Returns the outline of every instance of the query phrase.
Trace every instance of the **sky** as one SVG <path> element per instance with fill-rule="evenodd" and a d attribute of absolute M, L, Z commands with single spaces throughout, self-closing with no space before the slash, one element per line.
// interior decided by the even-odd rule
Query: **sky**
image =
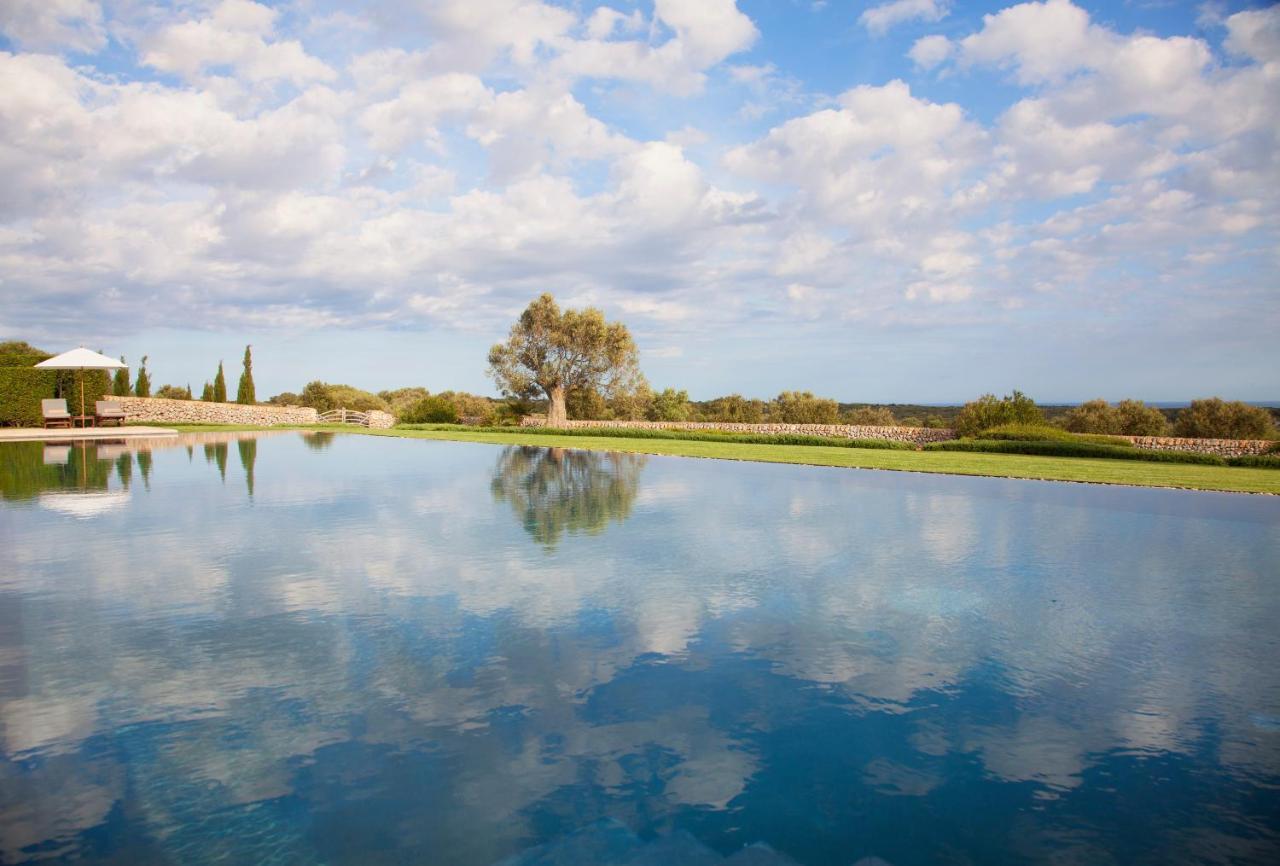
<path fill-rule="evenodd" d="M 1253 4 L 749 0 L 407 0 L 149 3 L 142 0 L 4 0 L 0 5 L 0 339 L 23 339 L 54 352 L 80 344 L 147 363 L 154 383 L 200 386 L 224 359 L 233 382 L 245 344 L 252 342 L 260 397 L 322 379 L 375 390 L 412 385 L 493 393 L 484 358 L 531 299 L 548 290 L 565 306 L 593 305 L 630 326 L 651 384 L 688 389 L 693 399 L 805 389 L 850 402 L 954 402 L 1019 388 L 1046 403 L 1092 397 L 1280 399 L 1280 6 Z"/>

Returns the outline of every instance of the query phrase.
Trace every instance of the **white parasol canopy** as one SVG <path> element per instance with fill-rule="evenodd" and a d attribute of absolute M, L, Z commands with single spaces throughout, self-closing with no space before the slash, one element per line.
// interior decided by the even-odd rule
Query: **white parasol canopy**
<path fill-rule="evenodd" d="M 80 370 L 110 370 L 127 369 L 128 365 L 116 359 L 111 358 L 83 347 L 79 347 L 50 358 L 35 365 L 37 368 L 49 369 Z"/>
<path fill-rule="evenodd" d="M 109 370 L 128 369 L 128 365 L 120 361 L 106 356 L 83 347 L 79 347 L 50 358 L 35 365 L 36 368 L 84 371 L 82 370 Z M 81 406 L 81 415 L 85 415 L 83 382 L 80 386 Z"/>

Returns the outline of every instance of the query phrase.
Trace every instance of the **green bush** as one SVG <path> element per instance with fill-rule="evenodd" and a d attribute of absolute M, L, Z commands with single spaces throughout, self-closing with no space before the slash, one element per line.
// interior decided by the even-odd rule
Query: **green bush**
<path fill-rule="evenodd" d="M 0 426 L 38 427 L 44 425 L 40 400 L 55 397 L 58 377 L 57 372 L 24 367 L 0 367 Z"/>
<path fill-rule="evenodd" d="M 954 426 L 960 436 L 975 436 L 987 429 L 1007 424 L 1034 425 L 1044 425 L 1045 415 L 1030 397 L 1015 389 L 1010 396 L 999 398 L 992 394 L 987 394 L 965 405 L 957 415 Z"/>
<path fill-rule="evenodd" d="M 844 424 L 859 426 L 898 426 L 898 422 L 890 409 L 884 407 L 862 406 L 848 412 L 841 420 Z M 918 424 L 906 425 L 904 421 L 904 426 L 921 426 Z"/>
<path fill-rule="evenodd" d="M 49 353 L 22 341 L 5 341 L 0 343 L 0 367 L 6 368 L 13 367 L 30 367 L 53 356 Z"/>
<path fill-rule="evenodd" d="M 1007 424 L 985 430 L 979 436 L 985 440 L 1082 442 L 1120 447 L 1133 447 L 1132 442 L 1122 437 L 1093 434 L 1072 433 L 1047 424 Z"/>
<path fill-rule="evenodd" d="M 1126 399 L 1113 406 L 1100 398 L 1086 402 L 1069 410 L 1063 417 L 1061 422 L 1068 431 L 1079 433 L 1146 436 L 1160 436 L 1166 432 L 1167 424 L 1163 412 L 1138 400 Z"/>
<path fill-rule="evenodd" d="M 1216 398 L 1193 400 L 1188 407 L 1179 411 L 1174 426 L 1175 435 L 1187 438 L 1249 439 L 1264 439 L 1276 436 L 1278 431 L 1269 412 L 1265 409 L 1237 401 L 1226 401 Z"/>
<path fill-rule="evenodd" d="M 1271 453 L 1260 455 L 1247 455 L 1227 458 L 1227 463 L 1232 466 L 1257 468 L 1280 469 L 1280 454 Z"/>
<path fill-rule="evenodd" d="M 389 411 L 389 407 L 385 400 L 375 394 L 347 385 L 325 383 L 321 381 L 314 381 L 307 384 L 300 395 L 301 405 L 313 408 L 322 413 L 334 409 L 343 408 L 355 411 L 367 412 L 372 410 Z"/>
<path fill-rule="evenodd" d="M 402 412 L 400 418 L 406 424 L 453 424 L 457 422 L 459 417 L 457 410 L 452 402 L 440 396 L 422 399 L 412 407 Z"/>
<path fill-rule="evenodd" d="M 839 404 L 833 399 L 816 397 L 812 392 L 788 391 L 779 394 L 770 404 L 768 410 L 769 423 L 802 424 L 820 424 L 833 425 L 839 423 Z"/>
<path fill-rule="evenodd" d="M 929 444 L 923 447 L 929 450 L 1016 454 L 1039 456 L 1097 458 L 1172 463 L 1226 466 L 1226 459 L 1215 455 L 1176 451 L 1159 451 L 1075 441 L 1035 441 L 964 439 Z"/>

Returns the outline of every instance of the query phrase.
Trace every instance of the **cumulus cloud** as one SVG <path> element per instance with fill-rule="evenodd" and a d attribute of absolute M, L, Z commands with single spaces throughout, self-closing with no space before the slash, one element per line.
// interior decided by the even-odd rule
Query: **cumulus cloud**
<path fill-rule="evenodd" d="M 0 57 L 0 263 L 6 328 L 49 328 L 48 299 L 59 298 L 74 331 L 190 323 L 480 327 L 504 321 L 533 293 L 546 289 L 633 315 L 652 345 L 672 345 L 672 330 L 793 317 L 817 328 L 848 319 L 903 328 L 1054 303 L 1072 292 L 1155 292 L 1114 278 L 1138 261 L 1174 280 L 1191 303 L 1205 294 L 1193 282 L 1235 260 L 1232 290 L 1256 299 L 1280 218 L 1280 105 L 1271 97 L 1279 74 L 1276 9 L 1239 11 L 1198 37 L 1117 31 L 1066 0 L 1020 3 L 984 16 L 966 33 L 924 35 L 907 52 L 916 69 L 942 71 L 957 88 L 931 100 L 899 79 L 868 81 L 833 95 L 811 92 L 765 49 L 758 27 L 732 0 L 571 7 L 529 0 L 376 0 L 365 25 L 337 50 L 285 8 L 241 0 L 166 8 L 111 23 L 113 37 L 149 72 L 136 76 L 82 57 L 107 44 L 102 12 L 91 2 L 0 4 L 0 25 L 16 50 Z M 938 20 L 948 4 L 891 3 L 868 9 L 862 24 L 880 33 L 901 22 Z M 993 115 L 968 109 L 984 75 L 1000 79 L 1013 95 Z"/>
<path fill-rule="evenodd" d="M 871 34 L 882 35 L 895 26 L 906 22 L 919 20 L 930 22 L 939 21 L 948 14 L 950 5 L 949 0 L 895 0 L 866 9 L 859 17 L 859 21 Z"/>
<path fill-rule="evenodd" d="M 908 54 L 918 67 L 928 70 L 937 66 L 950 57 L 953 51 L 953 45 L 945 36 L 937 35 L 930 35 L 919 39 L 913 45 Z"/>
<path fill-rule="evenodd" d="M 107 45 L 101 5 L 93 0 L 6 0 L 0 7 L 0 31 L 22 48 L 32 50 L 69 50 L 77 52 L 95 52 Z"/>
<path fill-rule="evenodd" d="M 249 82 L 284 80 L 301 85 L 313 80 L 328 81 L 336 77 L 335 71 L 314 57 L 309 56 L 297 40 L 273 40 L 274 23 L 278 13 L 272 8 L 247 0 L 223 0 L 208 16 L 167 26 L 144 39 L 141 59 L 144 64 L 191 79 L 211 69 L 228 67 Z"/>

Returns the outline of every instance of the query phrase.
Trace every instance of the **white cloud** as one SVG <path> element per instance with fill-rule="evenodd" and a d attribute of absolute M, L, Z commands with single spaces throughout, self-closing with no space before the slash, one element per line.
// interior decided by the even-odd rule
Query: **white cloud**
<path fill-rule="evenodd" d="M 49 50 L 66 49 L 79 52 L 95 52 L 107 45 L 101 5 L 95 0 L 5 0 L 0 5 L 0 31 L 24 49 Z"/>
<path fill-rule="evenodd" d="M 143 40 L 142 62 L 157 69 L 192 79 L 214 68 L 230 67 L 249 82 L 284 80 L 300 85 L 313 81 L 330 81 L 337 77 L 335 71 L 319 60 L 307 54 L 300 42 L 293 40 L 271 41 L 277 14 L 275 10 L 249 0 L 223 0 L 208 17 L 190 20 L 164 27 Z"/>
<path fill-rule="evenodd" d="M 934 68 L 946 60 L 952 55 L 954 46 L 947 37 L 939 35 L 930 35 L 917 40 L 907 54 L 918 67 L 927 70 Z"/>
<path fill-rule="evenodd" d="M 1043 2 L 1023 3 L 983 17 L 983 30 L 960 40 L 960 59 L 963 64 L 985 63 L 1016 67 L 1017 81 L 1029 84 L 1058 80 L 1070 73 L 1097 64 L 1113 49 L 1113 38 L 1110 33 L 1089 23 L 1088 13 L 1068 0 L 1047 0 Z"/>
<path fill-rule="evenodd" d="M 1272 63 L 1280 61 L 1280 6 L 1272 6 L 1268 8 L 1244 11 L 1231 15 L 1225 22 L 1228 32 L 1224 47 L 1237 54 L 1247 56 L 1263 63 Z"/>
<path fill-rule="evenodd" d="M 948 193 L 982 154 L 985 136 L 980 127 L 967 119 L 957 104 L 938 104 L 915 98 L 906 84 L 895 80 L 882 87 L 862 86 L 842 94 L 837 109 L 826 109 L 783 123 L 758 142 L 732 150 L 726 158 L 727 167 L 749 177 L 796 186 L 808 203 L 826 217 L 871 234 L 906 220 L 916 220 L 945 206 Z"/>
<path fill-rule="evenodd" d="M 950 0 L 894 0 L 867 9 L 859 16 L 859 21 L 871 34 L 882 35 L 895 26 L 902 23 L 919 20 L 931 22 L 939 21 L 949 13 Z"/>

